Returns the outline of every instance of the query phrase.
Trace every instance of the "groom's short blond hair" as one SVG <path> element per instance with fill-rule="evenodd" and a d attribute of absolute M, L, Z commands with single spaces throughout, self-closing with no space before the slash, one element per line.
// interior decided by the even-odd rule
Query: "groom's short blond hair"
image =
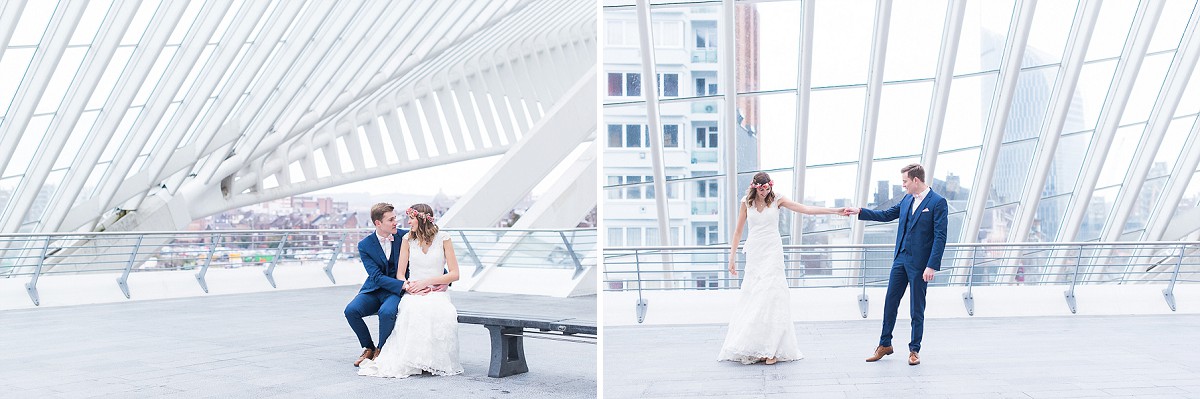
<path fill-rule="evenodd" d="M 926 182 L 925 176 L 925 172 L 923 168 L 920 164 L 914 163 L 915 164 L 910 164 L 902 168 L 901 172 L 911 179 L 917 179 L 923 182 Z"/>

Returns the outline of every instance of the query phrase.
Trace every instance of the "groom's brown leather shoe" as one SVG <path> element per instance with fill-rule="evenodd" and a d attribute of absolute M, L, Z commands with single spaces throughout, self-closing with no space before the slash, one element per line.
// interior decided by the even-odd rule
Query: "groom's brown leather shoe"
<path fill-rule="evenodd" d="M 919 352 L 910 352 L 909 359 L 908 358 L 909 365 L 916 365 L 920 364 L 920 359 L 918 353 Z"/>
<path fill-rule="evenodd" d="M 372 348 L 365 348 L 362 354 L 354 363 L 354 367 L 359 367 L 362 362 L 367 359 L 373 359 L 376 355 L 376 350 Z"/>
<path fill-rule="evenodd" d="M 893 346 L 877 346 L 876 350 L 872 356 L 866 359 L 866 362 L 874 362 L 879 360 L 883 357 L 890 354 L 894 353 Z"/>

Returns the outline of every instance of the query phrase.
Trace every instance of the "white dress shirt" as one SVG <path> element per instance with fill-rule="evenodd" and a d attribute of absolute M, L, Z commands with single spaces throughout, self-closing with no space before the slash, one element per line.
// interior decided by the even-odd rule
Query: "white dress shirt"
<path fill-rule="evenodd" d="M 927 186 L 925 190 L 918 194 L 914 196 L 912 207 L 909 214 L 915 214 L 921 203 L 931 190 L 931 188 Z"/>
<path fill-rule="evenodd" d="M 392 241 L 385 241 L 385 238 L 377 233 L 376 236 L 380 243 L 382 248 L 385 255 L 386 260 L 390 261 L 390 256 Z"/>

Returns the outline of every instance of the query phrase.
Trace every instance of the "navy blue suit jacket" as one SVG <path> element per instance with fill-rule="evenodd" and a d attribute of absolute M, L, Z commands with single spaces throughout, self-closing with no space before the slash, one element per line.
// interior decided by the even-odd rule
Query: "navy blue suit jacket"
<path fill-rule="evenodd" d="M 931 190 L 914 212 L 910 214 L 914 197 L 909 193 L 896 205 L 884 211 L 861 209 L 858 219 L 886 222 L 899 219 L 894 255 L 898 257 L 901 248 L 907 249 L 910 255 L 904 265 L 909 270 L 920 274 L 926 267 L 939 271 L 947 239 L 948 207 L 946 199 L 935 192 Z"/>
<path fill-rule="evenodd" d="M 382 289 L 398 295 L 404 295 L 404 281 L 397 278 L 398 267 L 397 263 L 400 253 L 401 239 L 408 231 L 400 228 L 393 238 L 390 259 L 386 256 L 374 231 L 358 243 L 359 255 L 368 275 L 359 293 L 368 293 Z"/>

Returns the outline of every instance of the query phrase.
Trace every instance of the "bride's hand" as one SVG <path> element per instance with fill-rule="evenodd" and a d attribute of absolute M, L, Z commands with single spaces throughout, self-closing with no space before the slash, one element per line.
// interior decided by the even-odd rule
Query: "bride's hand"
<path fill-rule="evenodd" d="M 731 258 L 728 269 L 732 276 L 738 276 L 738 273 L 736 267 L 736 261 L 732 259 Z"/>

